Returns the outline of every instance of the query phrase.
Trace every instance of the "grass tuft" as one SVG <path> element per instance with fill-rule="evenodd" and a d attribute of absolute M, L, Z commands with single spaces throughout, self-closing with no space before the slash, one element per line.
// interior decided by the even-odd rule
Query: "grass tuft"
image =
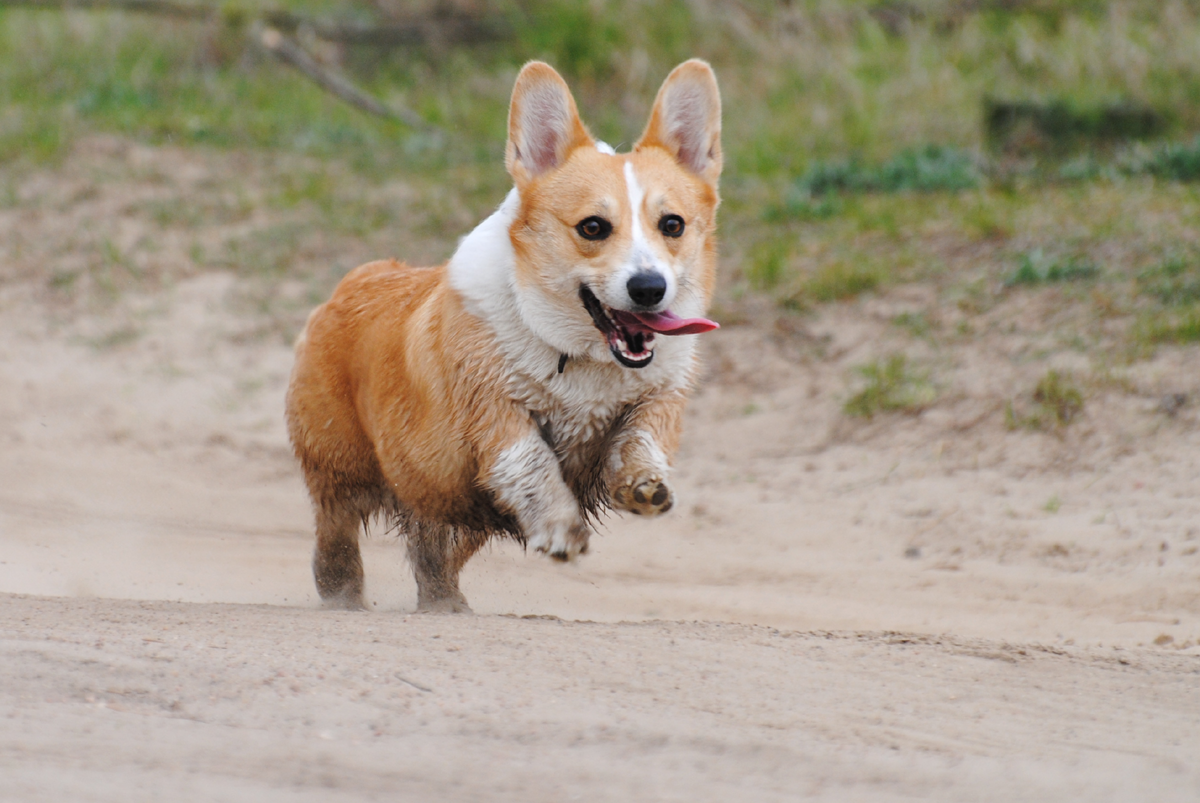
<path fill-rule="evenodd" d="M 1038 382 L 1033 394 L 1034 401 L 1052 414 L 1055 421 L 1061 425 L 1070 424 L 1082 412 L 1084 403 L 1082 392 L 1073 382 L 1070 377 L 1051 370 Z"/>
<path fill-rule="evenodd" d="M 1136 278 L 1137 290 L 1142 295 L 1152 297 L 1164 306 L 1181 306 L 1200 302 L 1200 259 L 1175 256 L 1140 272 Z"/>
<path fill-rule="evenodd" d="M 911 336 L 919 338 L 927 338 L 932 334 L 933 324 L 928 315 L 923 312 L 904 312 L 893 317 L 891 323 L 896 326 L 907 331 Z"/>
<path fill-rule="evenodd" d="M 1027 411 L 1019 412 L 1013 400 L 1007 404 L 1005 413 L 1007 429 L 1014 430 L 1020 428 L 1036 430 L 1060 429 L 1075 421 L 1082 414 L 1084 406 L 1083 394 L 1070 375 L 1050 369 L 1038 382 L 1031 395 L 1032 405 Z"/>
<path fill-rule="evenodd" d="M 881 412 L 897 412 L 916 413 L 928 407 L 936 397 L 936 390 L 925 375 L 913 369 L 905 355 L 893 354 L 885 359 L 857 367 L 856 371 L 865 381 L 864 386 L 844 403 L 843 410 L 848 416 L 870 418 Z"/>
<path fill-rule="evenodd" d="M 1060 260 L 1047 257 L 1039 248 L 1021 255 L 1018 267 L 1003 282 L 1004 287 L 1025 286 L 1096 279 L 1100 274 L 1100 267 L 1086 258 L 1073 256 Z"/>
<path fill-rule="evenodd" d="M 882 278 L 878 271 L 853 264 L 838 262 L 826 266 L 820 269 L 805 283 L 804 293 L 818 302 L 838 301 L 853 298 L 878 288 L 882 282 Z"/>
<path fill-rule="evenodd" d="M 1142 314 L 1133 328 L 1133 339 L 1136 344 L 1143 346 L 1151 346 L 1163 344 L 1183 344 L 1200 342 L 1200 305 L 1194 305 L 1179 311 L 1160 311 Z"/>
<path fill-rule="evenodd" d="M 823 266 L 808 276 L 792 294 L 782 300 L 782 304 L 786 307 L 794 309 L 803 309 L 814 303 L 826 303 L 851 299 L 864 293 L 876 290 L 884 282 L 880 270 L 840 261 Z"/>
<path fill-rule="evenodd" d="M 1200 261 L 1193 255 L 1171 257 L 1138 273 L 1134 279 L 1138 295 L 1155 299 L 1159 306 L 1143 311 L 1131 329 L 1132 342 L 1143 349 L 1163 344 L 1182 344 L 1200 342 Z"/>
<path fill-rule="evenodd" d="M 790 254 L 789 243 L 783 239 L 767 239 L 756 244 L 751 250 L 746 275 L 754 289 L 767 290 L 775 288 L 783 277 Z"/>
<path fill-rule="evenodd" d="M 927 145 L 921 148 L 906 149 L 879 165 L 865 165 L 854 159 L 815 163 L 795 183 L 798 198 L 811 198 L 839 192 L 913 192 L 951 191 L 977 188 L 981 183 L 982 177 L 971 155 L 960 149 L 937 145 Z"/>
<path fill-rule="evenodd" d="M 1023 101 L 1010 102 L 987 98 L 984 103 L 984 122 L 988 144 L 992 150 L 1013 153 L 1055 152 L 1060 154 L 1114 142 L 1153 138 L 1161 135 L 1167 127 L 1166 116 L 1154 108 L 1126 101 L 1081 105 L 1072 99 L 1055 99 L 1048 102 Z"/>
<path fill-rule="evenodd" d="M 1142 166 L 1142 171 L 1163 179 L 1178 181 L 1200 181 L 1200 135 L 1188 143 L 1170 143 L 1162 145 L 1153 151 L 1150 157 Z"/>
<path fill-rule="evenodd" d="M 768 205 L 764 211 L 763 220 L 772 223 L 783 222 L 788 220 L 811 221 L 825 220 L 841 214 L 844 210 L 844 204 L 837 196 L 824 196 L 815 198 L 807 191 L 794 184 L 789 188 L 782 203 Z"/>

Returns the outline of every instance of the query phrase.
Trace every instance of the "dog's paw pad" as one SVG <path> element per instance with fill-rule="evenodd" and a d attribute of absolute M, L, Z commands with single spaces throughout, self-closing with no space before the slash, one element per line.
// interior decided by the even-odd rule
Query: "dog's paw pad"
<path fill-rule="evenodd" d="M 673 506 L 673 498 L 669 487 L 660 480 L 653 479 L 632 483 L 618 488 L 614 494 L 615 507 L 640 515 L 654 516 L 667 512 Z"/>

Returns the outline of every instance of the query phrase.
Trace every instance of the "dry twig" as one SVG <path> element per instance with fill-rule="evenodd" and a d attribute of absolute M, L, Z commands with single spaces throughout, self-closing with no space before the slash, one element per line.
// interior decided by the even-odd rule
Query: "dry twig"
<path fill-rule="evenodd" d="M 496 19 L 448 16 L 438 16 L 425 20 L 374 26 L 348 22 L 332 22 L 306 18 L 283 10 L 253 11 L 232 6 L 213 6 L 167 0 L 0 0 L 0 8 L 21 6 L 49 10 L 83 9 L 90 10 L 115 10 L 154 14 L 190 20 L 223 19 L 232 24 L 250 24 L 251 40 L 340 99 L 367 113 L 401 122 L 411 127 L 433 133 L 441 131 L 411 110 L 403 107 L 389 107 L 356 86 L 346 78 L 324 67 L 287 34 L 303 29 L 324 40 L 347 44 L 391 47 L 438 42 L 469 42 L 500 38 L 508 33 Z"/>
<path fill-rule="evenodd" d="M 265 49 L 312 80 L 327 91 L 359 109 L 374 115 L 399 121 L 413 128 L 432 132 L 439 131 L 414 112 L 404 107 L 391 108 L 357 87 L 347 79 L 325 68 L 313 58 L 296 42 L 274 28 L 256 25 L 252 32 L 253 39 Z"/>
<path fill-rule="evenodd" d="M 228 5 L 206 5 L 168 0 L 0 0 L 0 8 L 19 7 L 53 10 L 77 9 L 94 10 L 115 10 L 201 20 L 220 18 L 232 21 L 259 22 L 289 35 L 302 28 L 312 31 L 319 39 L 351 45 L 366 45 L 385 48 L 412 46 L 434 43 L 472 44 L 502 40 L 512 34 L 504 18 L 497 16 L 436 15 L 428 18 L 400 22 L 377 24 L 324 20 L 307 17 L 283 10 L 257 10 Z"/>

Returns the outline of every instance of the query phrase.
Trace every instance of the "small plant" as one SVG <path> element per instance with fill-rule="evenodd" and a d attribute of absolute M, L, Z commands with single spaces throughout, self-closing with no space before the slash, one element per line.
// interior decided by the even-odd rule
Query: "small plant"
<path fill-rule="evenodd" d="M 892 318 L 892 324 L 907 331 L 914 337 L 925 338 L 929 336 L 933 327 L 928 315 L 923 312 L 903 312 Z"/>
<path fill-rule="evenodd" d="M 910 365 L 906 356 L 902 354 L 893 354 L 885 359 L 857 367 L 855 371 L 865 380 L 864 386 L 844 403 L 843 410 L 848 416 L 872 418 L 876 413 L 898 411 L 916 413 L 926 408 L 936 397 L 936 390 L 926 376 L 914 370 Z"/>
<path fill-rule="evenodd" d="M 1144 314 L 1134 326 L 1133 335 L 1135 342 L 1145 346 L 1150 346 L 1167 343 L 1192 343 L 1200 341 L 1200 306 L 1192 306 L 1181 311 L 1162 311 Z"/>
<path fill-rule="evenodd" d="M 1166 119 L 1161 112 L 1153 108 L 1125 101 L 1086 106 L 1060 99 L 1041 102 L 1033 101 L 1006 101 L 989 98 L 984 101 L 984 127 L 989 147 L 996 152 L 1029 154 L 1038 152 L 1061 154 L 1132 139 L 1147 139 L 1160 135 L 1166 126 Z"/>
<path fill-rule="evenodd" d="M 878 270 L 842 262 L 836 262 L 821 267 L 806 278 L 797 290 L 783 300 L 783 306 L 802 310 L 812 303 L 825 303 L 850 299 L 878 288 L 882 282 L 882 275 Z"/>
<path fill-rule="evenodd" d="M 1156 299 L 1165 306 L 1179 306 L 1200 302 L 1200 260 L 1195 258 L 1173 257 L 1144 271 L 1137 276 L 1137 285 L 1139 293 Z"/>
<path fill-rule="evenodd" d="M 971 155 L 959 149 L 935 145 L 928 145 L 923 148 L 904 150 L 888 161 L 874 166 L 864 165 L 856 159 L 828 162 L 817 162 L 795 183 L 800 196 L 815 197 L 838 192 L 892 192 L 913 191 L 922 192 L 971 189 L 980 186 L 981 176 Z"/>
<path fill-rule="evenodd" d="M 1058 168 L 1058 179 L 1065 182 L 1074 182 L 1091 181 L 1101 178 L 1111 168 L 1106 168 L 1091 152 L 1080 155 L 1066 161 Z"/>
<path fill-rule="evenodd" d="M 318 170 L 303 172 L 290 172 L 282 175 L 277 191 L 270 196 L 271 204 L 279 208 L 290 209 L 305 203 L 312 203 L 323 212 L 327 212 L 335 206 L 338 200 L 335 194 L 336 185 L 333 179 L 327 172 Z"/>
<path fill-rule="evenodd" d="M 1143 171 L 1160 178 L 1177 181 L 1200 181 L 1200 136 L 1187 143 L 1172 143 L 1161 146 L 1152 152 L 1151 156 L 1142 165 Z"/>
<path fill-rule="evenodd" d="M 1051 369 L 1038 382 L 1032 394 L 1032 408 L 1024 413 L 1018 411 L 1013 401 L 1008 402 L 1005 412 L 1006 426 L 1011 430 L 1022 428 L 1038 430 L 1061 429 L 1079 418 L 1084 408 L 1084 398 L 1082 392 L 1069 375 Z"/>
<path fill-rule="evenodd" d="M 1190 343 L 1200 341 L 1200 260 L 1193 255 L 1171 257 L 1141 272 L 1136 278 L 1137 294 L 1155 299 L 1161 307 L 1144 311 L 1131 330 L 1134 343 L 1144 348 L 1166 343 Z"/>
<path fill-rule="evenodd" d="M 768 290 L 777 286 L 783 277 L 789 256 L 788 242 L 781 240 L 769 240 L 758 244 L 752 249 L 747 269 L 747 277 L 754 288 Z"/>
<path fill-rule="evenodd" d="M 797 186 L 791 186 L 781 203 L 768 206 L 763 215 L 766 222 L 779 222 L 791 220 L 807 221 L 812 220 L 823 220 L 839 215 L 844 209 L 844 203 L 835 196 L 814 197 L 811 193 Z"/>
<path fill-rule="evenodd" d="M 1082 393 L 1069 377 L 1051 369 L 1038 383 L 1033 394 L 1033 400 L 1050 413 L 1059 425 L 1067 425 L 1077 418 L 1082 411 L 1084 403 Z"/>
<path fill-rule="evenodd" d="M 965 227 L 972 236 L 979 239 L 1005 239 L 1012 235 L 1011 225 L 1002 213 L 993 205 L 981 202 L 969 208 L 963 217 Z"/>
<path fill-rule="evenodd" d="M 1082 257 L 1069 257 L 1063 260 L 1049 259 L 1039 248 L 1021 255 L 1018 268 L 1003 281 L 1005 287 L 1091 280 L 1099 276 L 1100 270 L 1096 264 Z"/>
<path fill-rule="evenodd" d="M 955 297 L 955 304 L 961 311 L 970 315 L 975 315 L 985 312 L 995 304 L 996 296 L 986 279 L 981 278 L 960 285 L 953 290 Z M 969 322 L 964 320 L 959 323 L 959 335 L 970 335 L 973 330 Z"/>

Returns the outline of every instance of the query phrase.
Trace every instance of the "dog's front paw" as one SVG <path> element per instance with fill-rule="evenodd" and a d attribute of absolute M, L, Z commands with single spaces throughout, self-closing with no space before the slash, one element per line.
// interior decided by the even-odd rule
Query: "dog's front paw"
<path fill-rule="evenodd" d="M 635 478 L 626 484 L 618 487 L 613 494 L 614 507 L 639 515 L 654 516 L 667 512 L 673 505 L 673 494 L 665 481 L 656 478 L 646 479 Z"/>
<path fill-rule="evenodd" d="M 555 532 L 544 530 L 528 538 L 527 546 L 540 553 L 547 554 L 552 558 L 559 561 L 569 562 L 579 555 L 584 554 L 588 551 L 589 530 L 585 522 L 579 521 L 570 526 Z"/>

